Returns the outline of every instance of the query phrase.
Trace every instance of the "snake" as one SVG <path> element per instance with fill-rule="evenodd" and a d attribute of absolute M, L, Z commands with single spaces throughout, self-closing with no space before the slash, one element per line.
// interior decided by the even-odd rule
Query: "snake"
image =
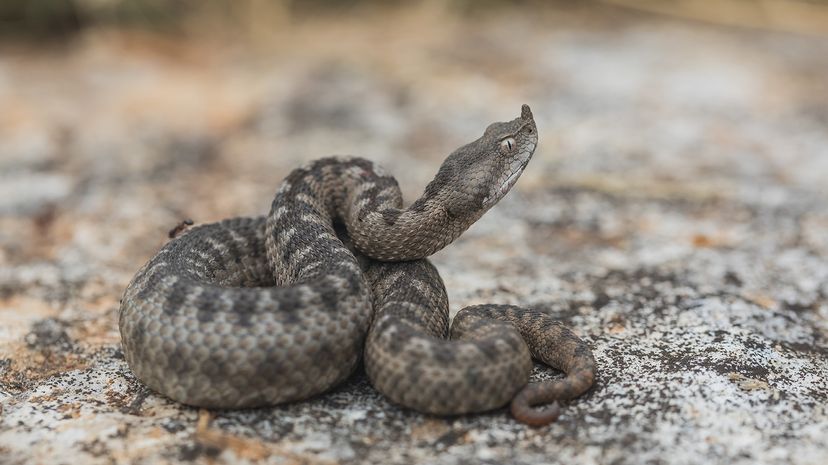
<path fill-rule="evenodd" d="M 362 365 L 370 383 L 392 403 L 430 415 L 447 416 L 488 411 L 510 405 L 515 419 L 536 427 L 556 420 L 561 412 L 560 403 L 576 398 L 591 388 L 595 377 L 595 361 L 589 346 L 571 330 L 540 310 L 509 305 L 481 304 L 459 310 L 450 326 L 447 291 L 437 269 L 426 258 L 455 240 L 512 188 L 533 156 L 539 137 L 530 107 L 524 104 L 517 119 L 489 124 L 480 138 L 455 150 L 444 161 L 420 198 L 405 207 L 397 180 L 377 164 L 359 157 L 336 156 L 314 160 L 292 171 L 280 185 L 266 216 L 232 218 L 193 227 L 169 241 L 137 272 L 125 289 L 119 310 L 119 327 L 124 357 L 133 374 L 149 388 L 179 403 L 205 408 L 230 409 L 265 407 L 307 399 L 337 386 Z M 564 372 L 565 377 L 528 384 L 535 359 Z"/>

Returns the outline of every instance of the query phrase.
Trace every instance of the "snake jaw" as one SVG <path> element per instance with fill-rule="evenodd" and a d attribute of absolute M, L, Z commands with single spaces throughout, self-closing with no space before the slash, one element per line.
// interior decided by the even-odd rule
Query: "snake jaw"
<path fill-rule="evenodd" d="M 482 204 L 484 208 L 490 208 L 507 194 L 509 190 L 513 187 L 525 169 L 531 159 L 533 153 L 536 146 L 536 141 L 532 140 L 527 142 L 527 146 L 523 147 L 520 152 L 518 157 L 510 163 L 510 169 L 500 177 L 500 181 L 497 188 L 493 189 L 488 195 L 484 197 Z"/>

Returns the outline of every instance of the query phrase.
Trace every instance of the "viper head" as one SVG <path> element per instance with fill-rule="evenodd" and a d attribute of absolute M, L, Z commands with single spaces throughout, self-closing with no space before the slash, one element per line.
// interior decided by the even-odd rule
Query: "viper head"
<path fill-rule="evenodd" d="M 520 116 L 512 121 L 493 123 L 487 127 L 482 137 L 458 149 L 445 160 L 432 184 L 441 188 L 446 208 L 454 214 L 463 213 L 478 217 L 504 197 L 520 176 L 531 158 L 537 145 L 538 138 L 536 125 L 529 106 L 524 104 Z"/>
<path fill-rule="evenodd" d="M 525 104 L 522 107 L 521 116 L 509 122 L 491 124 L 486 130 L 480 141 L 488 147 L 488 151 L 491 155 L 482 163 L 488 163 L 492 181 L 488 186 L 488 192 L 482 202 L 484 208 L 489 208 L 499 201 L 510 190 L 524 170 L 531 158 L 537 145 L 538 138 L 536 126 L 529 106 Z"/>

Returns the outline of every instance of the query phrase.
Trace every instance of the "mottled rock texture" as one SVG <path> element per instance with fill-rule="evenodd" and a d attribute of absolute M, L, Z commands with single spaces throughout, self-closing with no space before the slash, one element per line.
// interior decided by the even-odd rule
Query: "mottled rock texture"
<path fill-rule="evenodd" d="M 828 464 L 828 245 L 828 39 L 635 16 L 616 11 L 504 11 L 464 20 L 426 8 L 309 20 L 271 32 L 264 44 L 231 46 L 221 40 L 167 40 L 123 33 L 91 32 L 55 51 L 2 46 L 0 59 L 0 463 L 342 463 L 528 464 L 533 463 Z M 593 391 L 566 406 L 559 422 L 536 430 L 514 422 L 506 411 L 444 420 L 396 408 L 373 390 L 360 372 L 334 391 L 305 402 L 263 410 L 202 412 L 170 402 L 141 386 L 125 364 L 117 330 L 118 301 L 129 278 L 166 240 L 166 232 L 186 217 L 202 222 L 266 211 L 279 180 L 300 162 L 330 154 L 358 154 L 381 162 L 398 176 L 409 200 L 420 192 L 448 151 L 478 136 L 487 122 L 512 117 L 524 102 L 532 105 L 541 137 L 536 156 L 513 192 L 459 240 L 433 258 L 448 287 L 453 312 L 466 305 L 487 302 L 529 305 L 551 313 L 573 327 L 593 348 L 600 371 Z M 536 378 L 561 375 L 538 366 Z"/>

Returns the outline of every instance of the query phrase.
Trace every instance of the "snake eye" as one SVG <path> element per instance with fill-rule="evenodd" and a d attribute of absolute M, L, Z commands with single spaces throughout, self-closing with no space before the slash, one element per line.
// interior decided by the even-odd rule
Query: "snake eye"
<path fill-rule="evenodd" d="M 505 153 L 510 153 L 514 150 L 515 146 L 515 139 L 510 137 L 503 140 L 500 142 L 501 150 Z"/>

